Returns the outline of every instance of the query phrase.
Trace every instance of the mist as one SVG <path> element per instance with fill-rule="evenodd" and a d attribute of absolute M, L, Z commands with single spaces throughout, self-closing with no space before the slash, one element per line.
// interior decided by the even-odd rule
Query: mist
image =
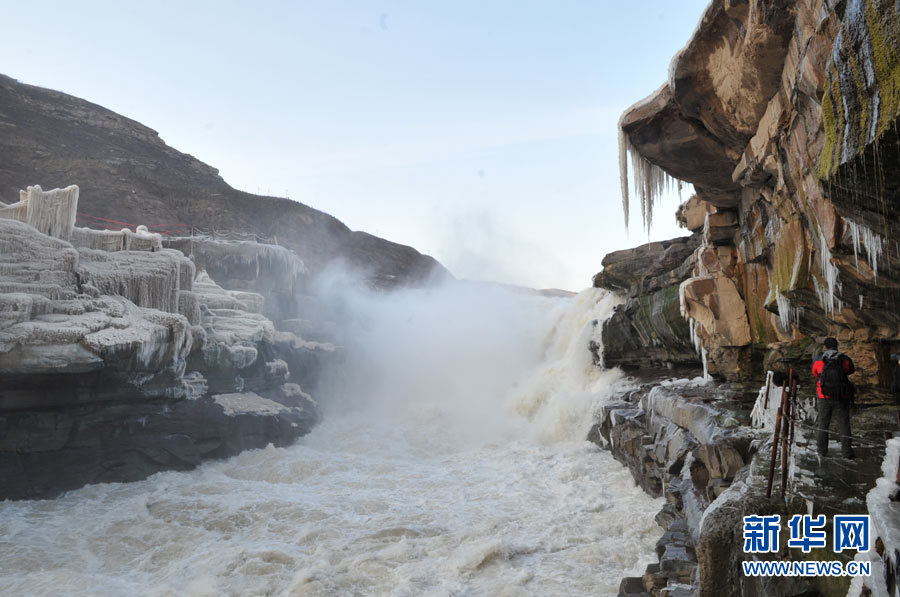
<path fill-rule="evenodd" d="M 317 277 L 311 287 L 320 304 L 325 305 L 343 354 L 325 373 L 317 393 L 326 423 L 330 417 L 358 416 L 384 429 L 428 429 L 427 449 L 457 449 L 526 436 L 541 441 L 584 438 L 588 430 L 591 410 L 621 373 L 594 367 L 588 348 L 596 319 L 611 310 L 617 298 L 592 288 L 573 298 L 546 297 L 535 292 L 486 283 L 444 280 L 425 288 L 396 290 L 389 293 L 372 290 L 361 281 L 361 274 L 336 265 Z"/>

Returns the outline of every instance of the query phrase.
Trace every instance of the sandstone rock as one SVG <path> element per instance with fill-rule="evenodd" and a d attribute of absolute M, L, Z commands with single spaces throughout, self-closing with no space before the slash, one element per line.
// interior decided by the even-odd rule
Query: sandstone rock
<path fill-rule="evenodd" d="M 694 232 L 702 230 L 706 222 L 707 215 L 715 211 L 715 207 L 708 202 L 704 201 L 694 194 L 685 202 L 680 205 L 676 213 L 676 219 L 680 225 Z"/>
<path fill-rule="evenodd" d="M 721 274 L 717 275 L 692 278 L 683 282 L 680 288 L 684 314 L 698 322 L 717 346 L 745 346 L 751 342 L 750 329 L 745 304 L 732 280 Z"/>
<path fill-rule="evenodd" d="M 737 337 L 720 337 L 701 324 L 698 337 L 710 356 L 710 372 L 719 376 L 734 364 L 750 375 L 756 374 L 746 363 L 765 359 L 766 345 L 859 329 L 869 330 L 867 340 L 892 341 L 900 329 L 896 297 L 886 289 L 900 287 L 900 253 L 885 250 L 887 239 L 900 236 L 900 210 L 888 198 L 900 193 L 900 170 L 883 166 L 900 161 L 896 124 L 900 109 L 894 90 L 900 55 L 892 41 L 900 40 L 900 8 L 874 0 L 856 0 L 836 5 L 827 2 L 766 4 L 751 0 L 746 3 L 712 2 L 687 47 L 673 59 L 668 83 L 624 114 L 620 123 L 626 141 L 622 145 L 672 176 L 695 184 L 692 213 L 710 213 L 703 240 L 709 245 L 734 245 L 736 259 L 730 268 L 707 248 L 697 253 L 696 270 L 702 276 L 720 273 L 731 280 L 745 302 L 752 345 L 750 356 L 727 345 L 732 341 L 746 347 L 743 322 L 737 324 Z M 737 221 L 716 214 L 711 206 L 732 209 Z M 884 363 L 870 363 L 884 380 Z M 730 329 L 734 318 L 718 323 L 717 329 Z M 678 219 L 686 223 L 687 205 Z"/>
<path fill-rule="evenodd" d="M 707 214 L 707 218 L 704 226 L 703 237 L 706 244 L 712 245 L 725 243 L 730 244 L 733 240 L 734 236 L 738 229 L 738 225 L 737 214 L 731 210 L 717 210 L 715 212 Z"/>
<path fill-rule="evenodd" d="M 677 274 L 672 276 L 673 272 L 680 269 L 697 246 L 699 241 L 695 235 L 665 241 L 649 243 L 630 249 L 615 251 L 606 255 L 602 260 L 603 270 L 594 276 L 593 286 L 619 292 L 626 292 L 631 296 L 655 291 L 677 282 Z"/>

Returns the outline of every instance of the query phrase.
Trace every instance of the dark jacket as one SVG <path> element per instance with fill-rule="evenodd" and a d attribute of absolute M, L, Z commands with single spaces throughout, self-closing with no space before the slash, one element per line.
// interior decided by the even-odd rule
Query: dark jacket
<path fill-rule="evenodd" d="M 824 359 L 832 359 L 836 357 L 841 358 L 841 366 L 847 376 L 855 372 L 855 368 L 852 359 L 836 350 L 828 349 L 814 362 L 812 372 L 817 380 L 817 396 L 821 399 L 828 399 L 829 397 L 824 395 L 821 388 L 821 381 L 819 378 L 824 368 Z"/>

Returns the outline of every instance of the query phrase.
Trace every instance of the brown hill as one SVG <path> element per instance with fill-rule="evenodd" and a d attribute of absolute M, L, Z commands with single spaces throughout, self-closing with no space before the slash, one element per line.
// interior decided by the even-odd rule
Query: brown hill
<path fill-rule="evenodd" d="M 333 258 L 343 258 L 351 265 L 365 270 L 378 285 L 419 284 L 433 274 L 450 275 L 436 260 L 413 249 L 358 231 L 353 231 L 332 216 L 293 200 L 249 194 L 230 187 L 214 168 L 167 145 L 153 129 L 92 103 L 60 92 L 21 83 L 0 74 L 0 202 L 16 202 L 19 190 L 36 183 L 47 189 L 75 184 L 80 185 L 80 212 L 130 224 L 157 225 L 179 223 L 206 229 L 252 232 L 294 250 L 314 273 Z"/>

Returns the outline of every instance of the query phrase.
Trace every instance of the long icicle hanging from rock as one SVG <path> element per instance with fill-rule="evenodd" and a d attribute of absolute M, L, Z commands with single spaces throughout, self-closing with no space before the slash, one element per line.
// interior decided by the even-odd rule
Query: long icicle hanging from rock
<path fill-rule="evenodd" d="M 627 151 L 630 144 L 623 130 L 619 126 L 619 158 L 620 182 L 623 205 L 623 210 L 626 228 L 627 229 L 629 223 L 630 207 L 630 201 L 628 184 Z"/>
<path fill-rule="evenodd" d="M 653 207 L 663 193 L 677 190 L 680 196 L 682 188 L 682 181 L 670 175 L 662 168 L 649 161 L 634 148 L 627 134 L 619 127 L 619 156 L 620 182 L 626 228 L 629 222 L 630 208 L 630 197 L 628 185 L 628 156 L 631 160 L 631 167 L 634 177 L 634 190 L 640 201 L 642 218 L 645 230 L 649 233 L 653 218 Z"/>

